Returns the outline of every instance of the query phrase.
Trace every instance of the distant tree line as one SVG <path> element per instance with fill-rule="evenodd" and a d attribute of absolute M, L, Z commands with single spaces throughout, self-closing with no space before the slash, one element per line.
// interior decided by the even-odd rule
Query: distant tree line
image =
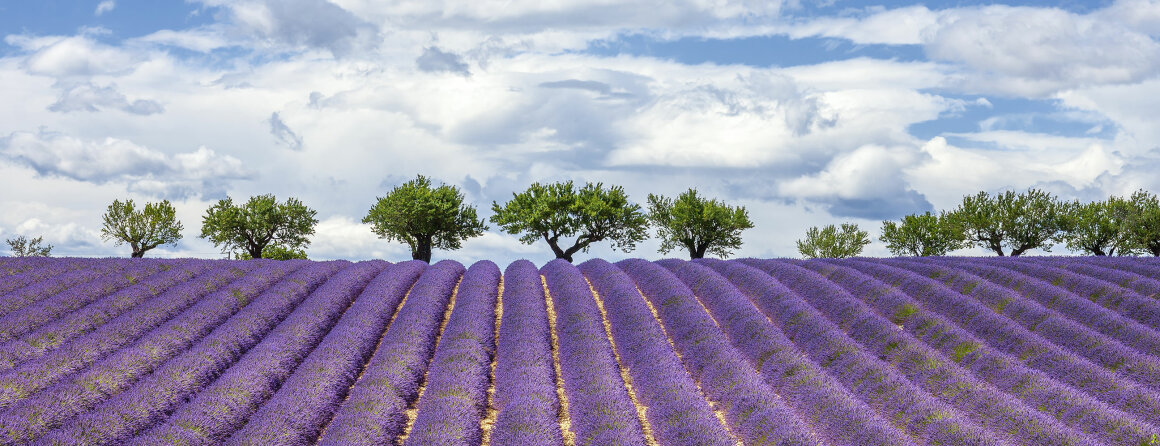
<path fill-rule="evenodd" d="M 1049 252 L 1054 244 L 1063 243 L 1070 250 L 1097 256 L 1160 255 L 1160 201 L 1155 194 L 1140 189 L 1127 198 L 1112 196 L 1106 200 L 1086 203 L 1062 201 L 1047 192 L 1037 189 L 1030 189 L 1021 193 L 1008 191 L 993 195 L 983 192 L 966 196 L 958 207 L 950 211 L 907 215 L 898 222 L 884 220 L 880 239 L 895 256 L 940 256 L 957 249 L 979 247 L 1001 256 L 1020 256 L 1033 248 Z M 804 257 L 851 257 L 860 254 L 862 246 L 869 243 L 866 232 L 851 224 L 843 224 L 840 232 L 832 224 L 823 229 L 810 228 L 804 239 L 798 241 L 798 248 Z"/>
<path fill-rule="evenodd" d="M 1097 255 L 1160 255 L 1160 203 L 1154 194 L 1141 190 L 1128 197 L 1089 203 L 1065 202 L 1042 190 L 1031 189 L 1021 193 L 1009 191 L 993 195 L 983 192 L 968 196 L 954 210 L 907 215 L 899 221 L 884 221 L 879 239 L 895 256 L 941 256 L 959 248 L 980 247 L 1000 255 L 1019 256 L 1032 249 L 1050 250 L 1055 243 L 1064 243 L 1071 250 Z M 646 209 L 630 201 L 622 187 L 587 182 L 582 186 L 570 182 L 534 183 L 504 203 L 492 202 L 493 215 L 486 220 L 528 245 L 544 241 L 555 257 L 571 262 L 577 253 L 587 252 L 592 245 L 607 241 L 613 249 L 630 252 L 654 230 L 663 254 L 679 249 L 694 259 L 710 255 L 726 258 L 742 246 L 741 232 L 754 227 L 745 208 L 702 196 L 692 187 L 674 198 L 649 194 Z M 408 244 L 413 259 L 430 262 L 434 249 L 457 250 L 465 239 L 481 236 L 489 228 L 455 185 L 436 184 L 422 174 L 378 198 L 362 220 L 379 238 Z M 268 193 L 237 204 L 229 196 L 212 205 L 203 216 L 200 236 L 237 259 L 304 259 L 317 223 L 317 212 L 293 197 L 280 202 Z M 170 201 L 138 205 L 131 200 L 115 200 L 103 215 L 102 239 L 131 247 L 131 257 L 142 257 L 155 247 L 178 244 L 183 228 Z M 838 258 L 858 256 L 870 242 L 869 233 L 850 223 L 809 228 L 796 247 L 806 258 Z M 16 256 L 49 256 L 52 246 L 41 246 L 42 239 L 19 237 L 7 241 Z"/>

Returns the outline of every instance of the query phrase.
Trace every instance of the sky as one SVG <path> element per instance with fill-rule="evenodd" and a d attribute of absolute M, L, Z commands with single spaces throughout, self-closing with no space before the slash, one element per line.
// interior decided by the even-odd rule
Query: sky
<path fill-rule="evenodd" d="M 307 252 L 311 259 L 409 259 L 409 247 L 377 238 L 361 220 L 379 196 L 420 174 L 460 188 L 482 217 L 533 182 L 577 181 L 620 185 L 642 207 L 649 193 L 674 196 L 688 189 L 746 208 L 756 228 L 741 233 L 744 244 L 733 256 L 798 257 L 794 243 L 812 226 L 855 222 L 873 238 L 864 255 L 890 255 L 878 238 L 882 222 L 921 212 L 953 209 L 966 194 L 1040 188 L 1067 200 L 1091 201 L 1144 189 L 1160 192 L 1160 122 L 1155 98 L 1160 96 L 1160 1 L 843 1 L 673 0 L 669 1 L 373 0 L 0 0 L 0 238 L 43 236 L 56 256 L 128 256 L 129 248 L 100 238 L 101 216 L 112 200 L 172 201 L 184 226 L 182 241 L 147 252 L 148 257 L 223 257 L 220 249 L 199 236 L 205 209 L 226 196 L 239 200 L 261 194 L 298 198 L 317 211 L 318 225 Z M 435 250 L 434 259 L 546 262 L 552 255 L 544 242 L 528 245 L 492 226 L 454 252 Z M 680 251 L 662 255 L 654 238 L 625 254 L 602 241 L 576 259 L 683 256 Z M 985 254 L 972 248 L 955 254 Z"/>

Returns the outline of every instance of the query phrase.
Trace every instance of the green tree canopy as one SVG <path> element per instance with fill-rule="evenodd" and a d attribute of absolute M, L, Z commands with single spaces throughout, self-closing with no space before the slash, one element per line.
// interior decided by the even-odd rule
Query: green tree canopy
<path fill-rule="evenodd" d="M 797 248 L 802 255 L 807 258 L 844 258 L 857 256 L 861 253 L 865 245 L 869 244 L 868 232 L 862 230 L 855 224 L 843 223 L 840 229 L 832 224 L 820 229 L 816 227 L 809 228 L 804 239 L 797 241 Z"/>
<path fill-rule="evenodd" d="M 740 232 L 753 227 L 745 208 L 729 206 L 717 200 L 711 200 L 698 196 L 695 189 L 690 188 L 675 200 L 652 194 L 648 195 L 649 209 L 648 219 L 657 227 L 657 235 L 662 241 L 660 252 L 667 253 L 679 246 L 686 247 L 691 259 L 703 258 L 707 252 L 717 255 L 723 258 L 732 254 L 731 250 L 740 248 L 741 244 Z"/>
<path fill-rule="evenodd" d="M 881 241 L 887 243 L 887 248 L 896 256 L 943 256 L 948 252 L 963 247 L 964 236 L 961 229 L 950 220 L 945 213 L 936 216 L 929 211 L 923 214 L 906 215 L 899 224 L 892 221 L 883 221 Z"/>
<path fill-rule="evenodd" d="M 159 203 L 146 203 L 142 209 L 136 209 L 132 199 L 123 202 L 116 200 L 109 205 L 103 217 L 102 240 L 115 240 L 117 246 L 128 243 L 132 250 L 131 257 L 136 258 L 143 257 L 144 253 L 158 246 L 169 244 L 175 245 L 182 237 L 183 224 L 176 219 L 176 211 L 167 199 Z"/>
<path fill-rule="evenodd" d="M 262 252 L 262 259 L 278 260 L 307 259 L 306 251 L 299 249 L 291 249 L 276 245 L 266 245 Z M 238 252 L 236 258 L 239 260 L 251 260 L 253 257 L 247 252 Z"/>
<path fill-rule="evenodd" d="M 482 219 L 478 219 L 475 207 L 464 204 L 464 196 L 457 187 L 443 184 L 433 188 L 430 179 L 420 174 L 417 178 L 393 189 L 384 197 L 380 197 L 362 221 L 372 225 L 372 230 L 381 238 L 400 241 L 408 244 L 412 252 L 412 259 L 430 262 L 433 248 L 452 250 L 459 249 L 463 240 L 481 235 L 486 228 Z"/>
<path fill-rule="evenodd" d="M 1133 213 L 1132 204 L 1129 200 L 1114 196 L 1105 201 L 1082 203 L 1075 201 L 1062 206 L 1063 231 L 1062 238 L 1069 250 L 1084 252 L 1098 256 L 1125 255 L 1136 254 L 1143 251 L 1134 242 L 1129 223 Z"/>
<path fill-rule="evenodd" d="M 509 234 L 523 234 L 520 239 L 524 244 L 531 244 L 542 238 L 546 241 L 557 258 L 561 258 L 571 262 L 575 253 L 581 251 L 586 252 L 591 244 L 607 239 L 611 241 L 614 248 L 629 252 L 635 248 L 635 244 L 647 237 L 647 221 L 639 205 L 630 203 L 622 187 L 614 186 L 605 189 L 601 183 L 588 183 L 578 191 L 571 181 L 548 184 L 534 183 L 525 192 L 513 193 L 513 198 L 502 206 L 494 202 L 492 206 L 494 215 L 489 219 Z M 571 246 L 561 248 L 560 238 L 578 237 Z"/>
<path fill-rule="evenodd" d="M 40 245 L 43 241 L 43 237 L 38 237 L 30 239 L 22 235 L 11 239 L 7 239 L 6 242 L 10 247 L 15 257 L 50 257 L 53 245 Z"/>
<path fill-rule="evenodd" d="M 1154 256 L 1160 257 L 1160 202 L 1156 195 L 1143 190 L 1138 190 L 1129 198 L 1130 208 L 1130 215 L 1129 219 L 1130 237 L 1135 248 L 1141 251 L 1150 253 Z"/>
<path fill-rule="evenodd" d="M 220 200 L 208 209 L 203 219 L 201 238 L 207 238 L 226 252 L 240 250 L 246 252 L 253 258 L 262 258 L 265 247 L 272 244 L 291 250 L 303 249 L 310 244 L 308 236 L 314 234 L 314 227 L 317 223 L 316 212 L 293 197 L 279 204 L 273 194 L 253 196 L 244 204 L 236 206 L 231 198 Z"/>
<path fill-rule="evenodd" d="M 1037 248 L 1049 251 L 1053 243 L 1060 240 L 1060 234 L 1063 228 L 1062 206 L 1050 193 L 1036 189 L 1031 189 L 1026 192 L 1018 194 L 1010 190 L 992 197 L 984 191 L 972 196 L 965 196 L 961 205 L 952 212 L 950 218 L 963 229 L 968 245 L 982 247 L 990 250 L 1001 256 L 1005 255 L 1004 249 L 1010 248 L 1010 256 L 1019 256 L 1028 250 Z"/>

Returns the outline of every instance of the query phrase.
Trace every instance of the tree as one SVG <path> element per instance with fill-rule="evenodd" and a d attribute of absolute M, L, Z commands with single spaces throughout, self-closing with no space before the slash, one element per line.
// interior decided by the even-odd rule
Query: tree
<path fill-rule="evenodd" d="M 262 252 L 262 259 L 278 260 L 307 259 L 306 251 L 299 249 L 291 249 L 276 245 L 267 245 Z M 235 254 L 238 260 L 251 260 L 253 257 L 247 252 L 240 252 Z"/>
<path fill-rule="evenodd" d="M 688 251 L 691 259 L 703 258 L 707 251 L 724 258 L 731 255 L 731 250 L 740 248 L 741 244 L 740 232 L 753 226 L 744 207 L 730 207 L 719 201 L 698 197 L 695 189 L 690 188 L 675 200 L 652 194 L 648 195 L 649 209 L 648 219 L 657 227 L 657 235 L 662 241 L 660 252 L 668 253 L 679 245 L 684 246 Z"/>
<path fill-rule="evenodd" d="M 131 257 L 142 258 L 145 252 L 158 246 L 168 244 L 175 245 L 182 237 L 183 224 L 176 220 L 176 211 L 167 199 L 159 203 L 147 203 L 140 210 L 136 209 L 132 199 L 123 202 L 116 200 L 109 205 L 103 217 L 102 240 L 115 240 L 117 246 L 128 242 L 132 250 Z"/>
<path fill-rule="evenodd" d="M 943 213 L 937 216 L 928 211 L 923 214 L 907 215 L 897 224 L 892 221 L 883 221 L 881 241 L 887 243 L 887 248 L 896 256 L 943 256 L 948 252 L 963 247 L 964 237 L 962 230 Z"/>
<path fill-rule="evenodd" d="M 951 219 L 963 229 L 968 246 L 979 246 L 990 250 L 1001 256 L 1005 255 L 1004 248 L 1011 248 L 1010 256 L 1018 256 L 1031 249 L 1039 248 L 1049 252 L 1052 244 L 1059 240 L 1063 228 L 1062 207 L 1050 193 L 1036 189 L 1029 189 L 1026 193 L 1017 194 L 1010 190 L 993 197 L 982 191 L 973 196 L 965 196 L 961 205 L 951 213 Z"/>
<path fill-rule="evenodd" d="M 449 250 L 459 249 L 463 240 L 481 235 L 486 228 L 482 219 L 478 219 L 475 207 L 463 204 L 464 196 L 457 187 L 444 184 L 433 188 L 430 179 L 419 174 L 417 178 L 393 189 L 384 197 L 380 197 L 362 221 L 373 225 L 371 230 L 381 238 L 406 242 L 411 249 L 413 259 L 430 263 L 433 248 Z"/>
<path fill-rule="evenodd" d="M 31 239 L 21 235 L 11 239 L 7 239 L 6 242 L 10 247 L 15 257 L 50 257 L 53 246 L 49 245 L 42 246 L 43 237 L 38 237 Z"/>
<path fill-rule="evenodd" d="M 1155 194 L 1150 193 L 1141 189 L 1134 193 L 1129 200 L 1130 213 L 1128 226 L 1130 230 L 1129 234 L 1134 247 L 1141 251 L 1150 253 L 1154 256 L 1160 257 L 1160 201 Z"/>
<path fill-rule="evenodd" d="M 494 215 L 489 219 L 511 235 L 523 233 L 520 239 L 524 244 L 531 244 L 542 238 L 548 243 L 556 257 L 572 262 L 574 253 L 581 251 L 586 252 L 591 244 L 607 239 L 611 241 L 614 248 L 629 252 L 635 248 L 635 244 L 647 237 L 647 221 L 639 205 L 629 203 L 623 188 L 614 186 L 604 189 L 602 183 L 588 183 L 581 189 L 577 190 L 571 181 L 561 183 L 543 184 L 535 183 L 502 206 L 494 202 L 492 207 Z M 560 244 L 560 237 L 577 237 L 572 245 L 563 249 Z"/>
<path fill-rule="evenodd" d="M 253 258 L 263 258 L 263 252 L 267 245 L 272 244 L 293 250 L 304 248 L 310 244 L 308 236 L 314 233 L 316 211 L 307 207 L 295 198 L 288 198 L 285 203 L 278 203 L 272 194 L 253 196 L 244 204 L 240 206 L 234 204 L 232 197 L 220 200 L 208 209 L 204 218 L 200 237 L 209 239 L 216 246 L 221 246 L 224 252 L 243 250 Z"/>
<path fill-rule="evenodd" d="M 1114 196 L 1105 201 L 1082 204 L 1077 201 L 1064 204 L 1062 213 L 1063 227 L 1062 239 L 1070 250 L 1083 252 L 1098 256 L 1127 255 L 1135 254 L 1143 251 L 1134 242 L 1129 224 L 1132 213 L 1132 203 L 1122 198 Z"/>
<path fill-rule="evenodd" d="M 865 245 L 869 244 L 868 232 L 860 230 L 857 224 L 843 223 L 840 230 L 833 224 L 826 226 L 820 230 L 816 227 L 809 228 L 805 238 L 797 241 L 798 250 L 805 258 L 844 258 L 857 256 L 861 253 Z"/>

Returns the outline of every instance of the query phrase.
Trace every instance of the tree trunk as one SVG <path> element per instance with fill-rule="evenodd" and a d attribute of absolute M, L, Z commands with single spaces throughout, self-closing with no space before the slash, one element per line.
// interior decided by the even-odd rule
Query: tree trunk
<path fill-rule="evenodd" d="M 413 260 L 420 260 L 430 264 L 432 252 L 431 237 L 418 237 L 416 241 L 416 245 L 412 252 L 412 256 Z"/>
<path fill-rule="evenodd" d="M 690 259 L 697 259 L 704 258 L 708 245 L 704 244 L 699 246 L 688 246 L 689 249 Z"/>
<path fill-rule="evenodd" d="M 131 257 L 134 258 L 142 258 L 144 254 L 145 250 L 138 250 L 136 249 L 132 252 Z"/>
<path fill-rule="evenodd" d="M 262 253 L 264 246 L 258 246 L 250 245 L 247 249 L 252 259 L 262 259 Z"/>

